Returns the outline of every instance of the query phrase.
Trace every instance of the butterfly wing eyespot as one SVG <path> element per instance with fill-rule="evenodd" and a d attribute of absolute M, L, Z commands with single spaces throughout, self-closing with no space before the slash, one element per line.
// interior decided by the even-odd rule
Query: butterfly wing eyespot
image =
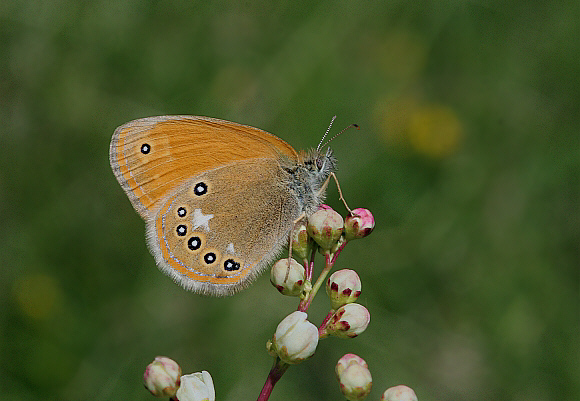
<path fill-rule="evenodd" d="M 221 256 L 220 252 L 217 249 L 213 248 L 208 248 L 201 254 L 199 259 L 201 264 L 209 268 L 216 266 L 219 263 Z"/>
<path fill-rule="evenodd" d="M 141 153 L 146 155 L 146 154 L 150 153 L 151 149 L 150 145 L 147 143 L 143 143 L 140 148 Z"/>
<path fill-rule="evenodd" d="M 206 195 L 209 191 L 208 184 L 202 181 L 201 181 L 194 183 L 191 188 L 191 191 L 194 196 L 199 197 Z"/>
<path fill-rule="evenodd" d="M 292 160 L 297 160 L 297 153 L 290 145 L 273 135 L 256 128 L 222 120 L 196 116 L 160 116 L 134 120 L 117 128 L 111 140 L 109 156 L 112 169 L 118 181 L 128 196 L 133 206 L 145 220 L 153 217 L 163 201 L 187 180 L 205 171 L 240 161 L 259 158 L 276 158 L 282 155 Z"/>
<path fill-rule="evenodd" d="M 235 271 L 240 269 L 241 265 L 241 263 L 234 257 L 228 256 L 230 257 L 225 258 L 224 256 L 223 266 L 224 270 L 229 271 Z"/>
<path fill-rule="evenodd" d="M 186 236 L 188 230 L 187 229 L 187 225 L 183 224 L 179 224 L 176 229 L 176 232 L 177 236 L 182 237 Z"/>
<path fill-rule="evenodd" d="M 203 233 L 199 233 L 195 232 L 188 238 L 186 243 L 187 247 L 188 250 L 195 253 L 199 251 L 201 251 L 202 247 L 205 242 L 204 239 L 205 237 Z"/>
<path fill-rule="evenodd" d="M 182 218 L 186 217 L 187 215 L 187 208 L 183 206 L 179 206 L 181 207 L 176 208 L 177 217 Z"/>

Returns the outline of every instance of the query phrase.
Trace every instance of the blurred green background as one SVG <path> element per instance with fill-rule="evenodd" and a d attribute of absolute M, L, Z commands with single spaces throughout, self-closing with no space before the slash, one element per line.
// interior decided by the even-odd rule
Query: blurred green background
<path fill-rule="evenodd" d="M 184 291 L 157 269 L 144 241 L 144 225 L 113 176 L 108 161 L 109 140 L 116 127 L 134 118 L 166 114 L 206 115 L 252 125 L 277 134 L 298 149 L 315 146 L 335 113 L 334 133 L 353 122 L 362 126 L 333 141 L 342 189 L 351 206 L 372 209 L 378 225 L 370 237 L 350 244 L 340 256 L 337 267 L 357 269 L 363 283 L 361 301 L 373 315 L 367 331 L 354 340 L 324 339 L 312 359 L 289 370 L 276 387 L 270 400 L 342 400 L 334 374 L 336 360 L 351 351 L 368 360 L 374 381 L 370 400 L 378 400 L 385 388 L 402 383 L 413 387 L 421 400 L 533 400 L 580 399 L 579 334 L 580 7 L 578 1 L 384 1 L 264 2 L 118 1 L 1 1 L 0 9 L 0 398 L 10 400 L 153 400 L 142 384 L 143 369 L 158 354 L 175 358 L 187 373 L 206 369 L 214 376 L 218 401 L 256 399 L 272 362 L 264 347 L 279 321 L 296 307 L 296 300 L 278 295 L 265 274 L 253 286 L 231 298 L 206 298 Z M 320 323 L 329 308 L 323 292 L 311 307 L 310 320 Z M 333 184 L 327 202 L 343 212 Z"/>

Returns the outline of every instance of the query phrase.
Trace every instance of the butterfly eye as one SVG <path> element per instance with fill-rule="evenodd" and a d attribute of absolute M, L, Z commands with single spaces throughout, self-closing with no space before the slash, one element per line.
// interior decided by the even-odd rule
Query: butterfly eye
<path fill-rule="evenodd" d="M 324 162 L 322 158 L 321 157 L 317 157 L 316 161 L 316 165 L 319 171 L 320 170 L 321 170 L 324 164 Z"/>
<path fill-rule="evenodd" d="M 150 152 L 151 148 L 149 144 L 145 143 L 143 143 L 140 149 L 141 153 L 146 154 L 148 154 Z"/>

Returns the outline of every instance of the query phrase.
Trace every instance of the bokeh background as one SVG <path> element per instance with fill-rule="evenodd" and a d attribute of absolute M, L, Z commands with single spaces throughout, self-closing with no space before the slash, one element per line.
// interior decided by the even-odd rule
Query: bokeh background
<path fill-rule="evenodd" d="M 214 378 L 218 400 L 255 400 L 272 362 L 264 347 L 279 321 L 296 307 L 296 300 L 278 295 L 265 274 L 253 286 L 232 298 L 206 298 L 184 291 L 156 268 L 144 242 L 144 225 L 115 180 L 108 163 L 108 146 L 114 128 L 134 118 L 166 114 L 206 115 L 259 127 L 282 137 L 298 149 L 315 146 L 336 113 L 334 132 L 356 122 L 362 129 L 349 131 L 332 143 L 339 162 L 339 180 L 351 206 L 372 209 L 378 224 L 372 236 L 349 245 L 338 260 L 338 267 L 357 269 L 363 283 L 361 301 L 372 313 L 369 329 L 355 340 L 322 340 L 313 359 L 290 369 L 275 388 L 271 400 L 342 400 L 334 374 L 335 362 L 346 352 L 355 352 L 367 360 L 374 379 L 370 400 L 378 400 L 385 388 L 402 383 L 413 387 L 421 400 L 547 400 L 580 398 L 579 306 L 580 8 L 578 1 L 350 1 L 256 2 L 5 0 L 0 3 L 0 394 L 2 400 L 152 400 L 142 385 L 142 370 L 158 354 L 177 359 L 186 373 L 207 369 Z M 324 292 L 316 298 L 309 319 L 320 323 L 329 308 Z M 327 203 L 343 211 L 332 184 Z"/>

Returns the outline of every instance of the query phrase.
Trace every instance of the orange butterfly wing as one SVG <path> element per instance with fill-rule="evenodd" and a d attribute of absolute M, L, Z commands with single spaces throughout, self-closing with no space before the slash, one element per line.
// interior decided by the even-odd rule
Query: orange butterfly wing
<path fill-rule="evenodd" d="M 113 136 L 110 147 L 110 162 L 116 178 L 128 195 L 134 207 L 144 219 L 150 217 L 156 210 L 162 200 L 187 179 L 206 171 L 238 161 L 256 158 L 276 158 L 282 155 L 292 160 L 297 160 L 298 156 L 296 152 L 290 145 L 273 135 L 256 128 L 222 120 L 196 116 L 159 116 L 134 120 L 117 128 Z"/>

